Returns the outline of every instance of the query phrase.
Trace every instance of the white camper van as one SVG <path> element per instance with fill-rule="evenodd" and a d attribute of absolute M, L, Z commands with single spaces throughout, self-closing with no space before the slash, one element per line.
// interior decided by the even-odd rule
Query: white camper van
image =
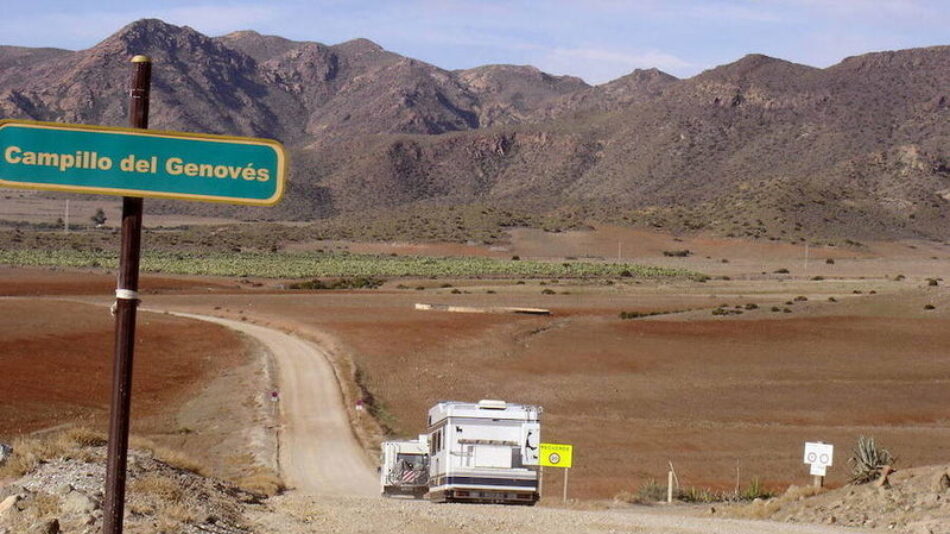
<path fill-rule="evenodd" d="M 429 499 L 435 502 L 483 502 L 533 505 L 538 499 L 538 475 L 541 407 L 513 404 L 495 400 L 482 400 L 476 404 L 459 402 L 441 402 L 430 409 L 428 421 L 429 433 Z"/>
<path fill-rule="evenodd" d="M 381 492 L 384 496 L 403 495 L 410 495 L 416 498 L 422 498 L 428 490 L 428 448 L 427 435 L 423 434 L 416 440 L 388 441 L 381 443 L 380 476 Z"/>

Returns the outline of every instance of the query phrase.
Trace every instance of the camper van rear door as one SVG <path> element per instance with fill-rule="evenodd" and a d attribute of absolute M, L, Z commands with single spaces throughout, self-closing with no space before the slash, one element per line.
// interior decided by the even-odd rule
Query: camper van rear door
<path fill-rule="evenodd" d="M 540 428 L 540 423 L 526 423 L 522 426 L 524 435 L 522 443 L 522 460 L 523 465 L 539 465 Z"/>

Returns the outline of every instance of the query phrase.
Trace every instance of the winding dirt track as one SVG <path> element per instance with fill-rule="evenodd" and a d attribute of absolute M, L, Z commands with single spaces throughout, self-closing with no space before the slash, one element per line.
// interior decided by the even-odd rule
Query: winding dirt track
<path fill-rule="evenodd" d="M 475 532 L 507 530 L 551 534 L 573 534 L 577 532 L 644 531 L 673 534 L 828 534 L 869 532 L 863 529 L 846 529 L 822 525 L 793 525 L 769 522 L 713 519 L 633 510 L 605 512 L 493 506 L 436 505 L 396 500 L 382 500 L 368 509 L 363 497 L 379 496 L 373 469 L 352 433 L 332 366 L 320 346 L 270 328 L 209 316 L 175 312 L 168 312 L 179 316 L 216 323 L 256 338 L 273 354 L 278 366 L 282 428 L 279 441 L 281 470 L 286 483 L 298 490 L 275 500 L 276 512 L 258 520 L 279 531 L 294 534 L 314 531 L 312 524 L 298 524 L 291 518 L 318 514 L 329 525 L 339 526 L 338 532 L 418 532 L 425 534 L 457 530 Z"/>
<path fill-rule="evenodd" d="M 289 486 L 308 493 L 344 496 L 377 496 L 378 491 L 373 469 L 352 433 L 334 370 L 320 347 L 301 339 L 270 328 L 209 316 L 171 312 L 175 315 L 219 324 L 253 337 L 258 340 L 271 352 L 277 363 L 279 384 L 279 401 L 282 425 L 279 437 L 281 475 Z"/>

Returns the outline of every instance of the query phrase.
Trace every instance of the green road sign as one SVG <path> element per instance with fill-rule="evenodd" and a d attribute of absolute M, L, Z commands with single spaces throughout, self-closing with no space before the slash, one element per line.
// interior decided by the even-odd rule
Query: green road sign
<path fill-rule="evenodd" d="M 174 132 L 13 120 L 0 121 L 0 186 L 68 192 L 179 199 L 265 206 L 277 203 L 284 191 L 287 158 L 282 145 L 272 140 Z"/>

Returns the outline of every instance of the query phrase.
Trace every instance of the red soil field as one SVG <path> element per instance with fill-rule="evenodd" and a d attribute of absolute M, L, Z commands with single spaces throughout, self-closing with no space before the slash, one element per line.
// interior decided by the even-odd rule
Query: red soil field
<path fill-rule="evenodd" d="M 116 285 L 115 276 L 104 273 L 99 270 L 58 270 L 46 268 L 17 268 L 0 266 L 0 296 L 84 295 L 112 295 Z M 237 287 L 236 284 L 208 278 L 186 277 L 164 277 L 146 274 L 140 278 L 140 292 L 144 294 L 182 290 L 220 290 Z"/>
<path fill-rule="evenodd" d="M 67 422 L 100 426 L 107 418 L 111 393 L 113 337 L 113 320 L 107 308 L 80 303 L 41 299 L 0 299 L 0 366 L 3 376 L 0 392 L 0 440 Z M 137 326 L 133 389 L 133 431 L 137 431 L 135 421 L 147 416 L 170 413 L 214 373 L 241 363 L 245 359 L 243 342 L 224 328 L 199 322 L 150 313 L 140 313 Z"/>
<path fill-rule="evenodd" d="M 577 463 L 571 475 L 572 496 L 604 499 L 654 478 L 664 480 L 669 460 L 673 462 L 682 484 L 732 489 L 738 464 L 743 487 L 755 477 L 774 487 L 810 481 L 801 459 L 803 441 L 822 440 L 837 444 L 836 466 L 830 471 L 829 483 L 840 484 L 846 480 L 846 459 L 859 434 L 873 435 L 907 466 L 943 462 L 950 454 L 950 387 L 950 318 L 945 314 L 925 316 L 921 306 L 934 296 L 911 292 L 871 296 L 837 304 L 813 302 L 798 304 L 794 315 L 774 314 L 763 307 L 737 318 L 711 319 L 708 309 L 679 318 L 660 316 L 644 320 L 619 320 L 617 311 L 633 309 L 676 309 L 704 300 L 709 307 L 709 295 L 683 295 L 674 287 L 665 295 L 652 288 L 628 287 L 628 295 L 588 292 L 572 287 L 576 294 L 546 297 L 506 293 L 461 296 L 387 292 L 325 293 L 257 296 L 159 297 L 160 302 L 194 309 L 221 306 L 220 312 L 243 315 L 254 321 L 293 328 L 300 332 L 329 332 L 348 350 L 379 406 L 382 419 L 400 435 L 410 436 L 423 430 L 426 409 L 437 400 L 495 398 L 544 405 L 544 441 L 575 444 Z M 466 314 L 412 311 L 412 302 L 547 306 L 556 310 L 552 317 Z M 557 491 L 560 476 L 550 477 L 550 491 Z M 950 301 L 941 289 L 939 309 Z M 900 306 L 914 307 L 917 317 Z"/>

